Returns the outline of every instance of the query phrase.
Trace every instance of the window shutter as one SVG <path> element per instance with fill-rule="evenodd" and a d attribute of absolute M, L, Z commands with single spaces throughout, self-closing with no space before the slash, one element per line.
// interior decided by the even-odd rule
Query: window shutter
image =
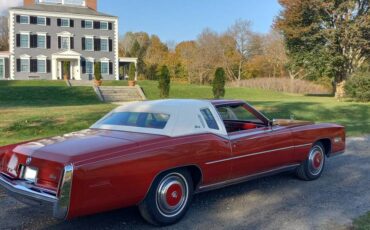
<path fill-rule="evenodd" d="M 30 24 L 37 24 L 37 17 L 34 16 L 30 16 Z"/>
<path fill-rule="evenodd" d="M 51 24 L 51 19 L 50 18 L 46 18 L 46 23 L 49 27 Z"/>
<path fill-rule="evenodd" d="M 85 38 L 83 36 L 82 41 L 82 50 L 85 50 Z"/>
<path fill-rule="evenodd" d="M 94 29 L 100 29 L 100 22 L 98 21 L 94 21 Z"/>
<path fill-rule="evenodd" d="M 62 37 L 58 36 L 58 48 L 61 49 L 61 38 Z"/>
<path fill-rule="evenodd" d="M 113 43 L 112 39 L 109 39 L 109 51 L 112 52 L 113 48 Z"/>
<path fill-rule="evenodd" d="M 19 59 L 16 60 L 17 66 L 16 64 L 17 72 L 21 72 L 21 60 Z"/>
<path fill-rule="evenodd" d="M 111 22 L 107 25 L 109 26 L 109 30 L 112 30 L 113 28 L 113 24 Z"/>
<path fill-rule="evenodd" d="M 82 74 L 86 74 L 86 61 L 85 60 L 81 60 L 81 62 Z"/>
<path fill-rule="evenodd" d="M 70 27 L 74 27 L 74 20 L 70 19 Z"/>
<path fill-rule="evenodd" d="M 57 21 L 57 26 L 60 27 L 61 25 L 61 19 L 58 18 Z"/>
<path fill-rule="evenodd" d="M 74 38 L 72 37 L 70 37 L 70 48 L 73 49 L 74 49 Z"/>
<path fill-rule="evenodd" d="M 16 46 L 19 47 L 20 47 L 20 34 L 17 34 L 16 37 Z"/>
<path fill-rule="evenodd" d="M 34 39 L 33 40 L 34 44 L 33 45 L 34 48 L 37 48 L 38 39 L 38 35 L 33 35 Z"/>
<path fill-rule="evenodd" d="M 51 71 L 51 60 L 47 60 L 46 62 L 47 66 L 47 73 L 50 73 Z"/>
<path fill-rule="evenodd" d="M 95 38 L 94 41 L 94 50 L 96 51 L 100 51 L 100 48 L 101 42 L 100 38 Z"/>
<path fill-rule="evenodd" d="M 85 20 L 82 20 L 81 23 L 81 27 L 84 28 L 85 28 Z"/>
<path fill-rule="evenodd" d="M 30 72 L 33 73 L 37 72 L 37 60 L 35 59 L 31 59 L 30 62 Z"/>
<path fill-rule="evenodd" d="M 113 73 L 113 62 L 109 62 L 109 74 L 112 75 Z"/>
<path fill-rule="evenodd" d="M 35 41 L 35 36 L 34 35 L 30 35 L 30 48 L 35 48 L 35 42 L 34 39 Z M 36 42 L 37 40 L 37 34 L 36 36 Z"/>
<path fill-rule="evenodd" d="M 47 49 L 50 49 L 51 47 L 51 37 L 49 34 L 47 37 Z"/>
<path fill-rule="evenodd" d="M 20 23 L 20 15 L 16 15 L 16 22 L 19 23 Z"/>

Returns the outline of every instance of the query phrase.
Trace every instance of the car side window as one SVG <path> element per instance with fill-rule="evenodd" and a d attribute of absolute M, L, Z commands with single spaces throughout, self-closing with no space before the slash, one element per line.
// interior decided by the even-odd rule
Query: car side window
<path fill-rule="evenodd" d="M 218 124 L 217 123 L 212 113 L 211 113 L 210 109 L 206 108 L 207 109 L 201 109 L 201 113 L 206 122 L 208 127 L 211 129 L 219 130 Z"/>

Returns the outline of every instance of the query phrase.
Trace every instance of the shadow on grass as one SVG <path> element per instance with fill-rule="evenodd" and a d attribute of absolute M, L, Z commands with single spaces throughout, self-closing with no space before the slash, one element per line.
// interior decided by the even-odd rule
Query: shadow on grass
<path fill-rule="evenodd" d="M 8 87 L 0 87 L 0 107 L 27 106 L 43 107 L 48 106 L 59 106 L 82 105 L 86 105 L 99 104 L 101 103 L 98 99 L 92 87 L 74 87 L 52 86 L 29 86 L 15 87 L 12 86 Z"/>

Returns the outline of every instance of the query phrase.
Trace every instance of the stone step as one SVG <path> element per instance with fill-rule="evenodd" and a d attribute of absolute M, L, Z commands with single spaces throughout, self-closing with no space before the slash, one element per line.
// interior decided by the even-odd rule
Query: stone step
<path fill-rule="evenodd" d="M 95 91 L 102 100 L 108 102 L 120 102 L 137 101 L 144 100 L 146 99 L 144 94 L 141 88 L 137 86 L 138 87 L 118 86 L 102 86 L 98 87 L 94 87 Z"/>

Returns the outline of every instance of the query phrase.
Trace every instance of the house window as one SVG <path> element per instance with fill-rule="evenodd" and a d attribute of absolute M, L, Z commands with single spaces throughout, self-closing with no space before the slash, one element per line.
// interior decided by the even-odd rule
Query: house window
<path fill-rule="evenodd" d="M 85 40 L 85 50 L 88 51 L 93 51 L 94 49 L 94 41 L 93 37 L 86 37 Z"/>
<path fill-rule="evenodd" d="M 20 47 L 23 48 L 29 48 L 29 36 L 31 35 L 27 34 L 20 34 Z"/>
<path fill-rule="evenodd" d="M 37 72 L 40 73 L 46 73 L 46 59 L 38 59 L 37 62 Z"/>
<path fill-rule="evenodd" d="M 46 17 L 39 17 L 38 15 L 37 20 L 37 25 L 41 25 L 44 26 L 46 25 Z"/>
<path fill-rule="evenodd" d="M 86 74 L 94 74 L 94 62 L 90 60 L 87 60 L 86 63 Z"/>
<path fill-rule="evenodd" d="M 103 30 L 108 30 L 108 22 L 100 22 L 100 29 Z"/>
<path fill-rule="evenodd" d="M 101 74 L 104 75 L 108 75 L 109 73 L 109 62 L 106 61 L 102 61 L 101 64 Z"/>
<path fill-rule="evenodd" d="M 61 39 L 61 48 L 67 50 L 71 49 L 70 48 L 70 37 L 66 36 L 62 36 Z"/>
<path fill-rule="evenodd" d="M 101 51 L 105 51 L 108 52 L 109 50 L 109 40 L 106 38 L 102 38 L 101 41 Z"/>
<path fill-rule="evenodd" d="M 61 27 L 70 27 L 70 19 L 62 18 L 61 21 Z"/>
<path fill-rule="evenodd" d="M 0 58 L 0 79 L 3 79 L 4 77 L 4 71 L 5 73 L 4 68 L 4 59 L 2 58 Z"/>
<path fill-rule="evenodd" d="M 37 48 L 41 48 L 45 49 L 46 47 L 46 35 L 37 35 Z"/>
<path fill-rule="evenodd" d="M 85 29 L 93 29 L 93 21 L 89 20 L 86 20 L 85 23 Z"/>
<path fill-rule="evenodd" d="M 30 72 L 30 59 L 28 58 L 23 58 L 20 60 L 21 68 L 21 72 Z"/>
<path fill-rule="evenodd" d="M 30 17 L 25 15 L 21 15 L 20 18 L 20 24 L 29 24 L 30 22 Z"/>

